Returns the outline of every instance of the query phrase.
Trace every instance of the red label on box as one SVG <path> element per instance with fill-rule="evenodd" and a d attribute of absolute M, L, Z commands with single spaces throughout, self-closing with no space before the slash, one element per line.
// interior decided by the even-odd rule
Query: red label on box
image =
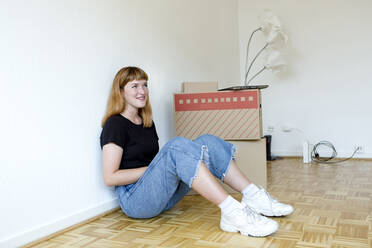
<path fill-rule="evenodd" d="M 258 90 L 252 90 L 248 91 L 243 91 L 223 92 L 203 93 L 181 94 L 175 94 L 175 111 L 188 111 L 211 110 L 217 110 L 240 109 L 258 109 Z"/>

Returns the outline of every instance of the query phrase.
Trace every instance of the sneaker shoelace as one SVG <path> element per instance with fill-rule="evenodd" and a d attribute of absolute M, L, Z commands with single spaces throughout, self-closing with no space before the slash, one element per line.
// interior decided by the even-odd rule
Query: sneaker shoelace
<path fill-rule="evenodd" d="M 268 198 L 272 203 L 278 203 L 278 200 L 270 195 L 266 190 L 262 188 L 261 191 L 265 193 Z"/>
<path fill-rule="evenodd" d="M 245 214 L 252 223 L 254 223 L 260 221 L 262 218 L 262 216 L 260 215 L 250 207 L 246 204 L 243 204 L 243 210 Z"/>

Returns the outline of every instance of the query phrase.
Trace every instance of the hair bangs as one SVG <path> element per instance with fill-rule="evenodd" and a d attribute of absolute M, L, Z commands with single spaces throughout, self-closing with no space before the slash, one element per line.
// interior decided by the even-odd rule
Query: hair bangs
<path fill-rule="evenodd" d="M 139 68 L 135 67 L 129 67 L 128 70 L 128 76 L 127 74 L 125 82 L 130 82 L 136 80 L 144 80 L 148 81 L 148 74 L 147 76 L 146 72 Z"/>

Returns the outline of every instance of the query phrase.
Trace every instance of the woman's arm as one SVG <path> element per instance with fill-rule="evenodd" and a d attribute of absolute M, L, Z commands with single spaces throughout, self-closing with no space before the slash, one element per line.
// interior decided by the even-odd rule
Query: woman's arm
<path fill-rule="evenodd" d="M 120 146 L 110 143 L 103 146 L 102 155 L 103 175 L 104 183 L 108 186 L 124 185 L 133 183 L 137 181 L 142 175 L 145 171 L 147 167 L 144 167 L 132 169 L 125 169 L 119 170 L 123 150 Z"/>

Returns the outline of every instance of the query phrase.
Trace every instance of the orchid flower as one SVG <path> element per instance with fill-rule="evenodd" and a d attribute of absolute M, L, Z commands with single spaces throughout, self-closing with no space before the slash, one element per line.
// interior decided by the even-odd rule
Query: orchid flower
<path fill-rule="evenodd" d="M 269 69 L 275 74 L 280 73 L 278 72 L 283 71 L 286 69 L 286 65 L 287 65 L 282 55 L 279 51 L 274 50 L 269 53 L 268 54 L 266 58 L 265 68 L 268 69 Z"/>
<path fill-rule="evenodd" d="M 260 27 L 256 29 L 252 32 L 247 45 L 245 73 L 245 80 L 244 82 L 246 86 L 251 81 L 264 70 L 269 69 L 274 73 L 278 72 L 286 67 L 286 64 L 279 51 L 276 51 L 287 43 L 288 39 L 287 35 L 283 32 L 279 18 L 270 11 L 266 10 L 264 14 L 260 17 L 262 23 Z M 250 43 L 253 36 L 257 31 L 261 31 L 265 37 L 266 43 L 263 48 L 259 50 L 248 66 L 248 56 Z M 264 67 L 252 77 L 247 81 L 249 72 L 257 58 L 261 55 L 262 52 L 267 49 L 270 49 L 270 51 L 266 53 L 268 54 Z"/>

